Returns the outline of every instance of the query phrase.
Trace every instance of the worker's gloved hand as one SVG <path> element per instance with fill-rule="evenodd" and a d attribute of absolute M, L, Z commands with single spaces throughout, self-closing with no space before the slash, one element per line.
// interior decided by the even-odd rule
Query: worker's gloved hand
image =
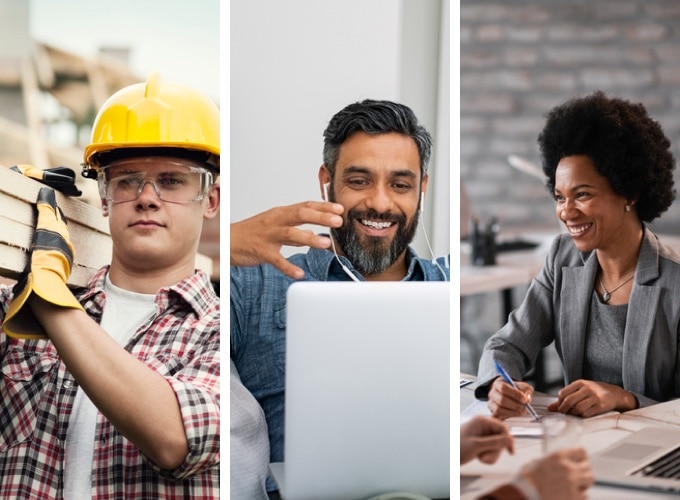
<path fill-rule="evenodd" d="M 75 172 L 71 169 L 63 166 L 46 169 L 40 169 L 30 165 L 16 165 L 9 168 L 28 177 L 32 178 L 57 190 L 69 196 L 81 196 L 82 192 L 77 186 L 75 180 Z"/>
<path fill-rule="evenodd" d="M 28 303 L 29 296 L 34 293 L 45 301 L 60 307 L 83 309 L 66 285 L 73 263 L 74 250 L 69 238 L 66 220 L 56 203 L 54 189 L 41 187 L 36 204 L 37 212 L 36 226 L 27 266 L 14 288 L 14 296 L 8 307 L 2 328 L 8 336 L 27 339 L 46 338 L 45 330 L 34 316 Z"/>

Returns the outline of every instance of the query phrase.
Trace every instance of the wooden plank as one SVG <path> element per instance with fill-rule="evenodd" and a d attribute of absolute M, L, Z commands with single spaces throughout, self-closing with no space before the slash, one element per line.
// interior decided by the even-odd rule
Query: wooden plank
<path fill-rule="evenodd" d="M 35 212 L 34 205 L 40 189 L 44 185 L 0 165 L 0 276 L 16 279 L 26 266 L 27 255 L 30 248 L 35 222 Z M 56 199 L 67 220 L 70 238 L 74 246 L 74 266 L 68 284 L 72 286 L 84 286 L 95 271 L 111 262 L 112 248 L 108 222 L 99 209 L 76 198 L 68 197 L 56 191 Z M 209 257 L 198 254 L 195 265 L 210 275 L 212 271 L 212 261 Z"/>
<path fill-rule="evenodd" d="M 0 166 L 0 243 L 0 275 L 15 280 L 25 267 L 32 239 L 35 222 L 35 201 L 43 184 Z M 97 269 L 111 261 L 112 249 L 108 225 L 100 210 L 76 198 L 70 198 L 56 191 L 57 202 L 66 217 L 75 255 L 73 270 L 68 282 L 72 286 L 84 286 Z"/>
<path fill-rule="evenodd" d="M 19 174 L 6 167 L 0 167 L 0 192 L 8 196 L 6 203 L 14 204 L 6 208 L 17 212 L 8 213 L 3 206 L 2 212 L 3 216 L 12 218 L 27 224 L 30 216 L 30 224 L 33 225 L 33 210 L 32 206 L 37 198 L 40 188 L 46 186 L 34 180 Z M 87 227 L 105 234 L 109 234 L 108 222 L 103 216 L 100 209 L 84 202 L 77 198 L 66 196 L 57 191 L 56 199 L 59 206 L 68 220 L 74 220 Z M 21 204 L 17 205 L 11 198 L 29 204 L 20 208 Z"/>

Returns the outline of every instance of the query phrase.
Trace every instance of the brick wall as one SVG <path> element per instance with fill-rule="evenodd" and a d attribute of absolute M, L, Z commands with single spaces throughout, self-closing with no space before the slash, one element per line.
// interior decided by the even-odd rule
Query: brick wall
<path fill-rule="evenodd" d="M 460 164 L 461 186 L 467 190 L 473 213 L 482 217 L 499 216 L 501 227 L 526 226 L 557 227 L 553 201 L 542 182 L 512 168 L 506 160 L 507 154 L 518 154 L 541 166 L 536 141 L 547 111 L 570 98 L 601 90 L 609 95 L 643 103 L 653 118 L 660 122 L 671 141 L 675 157 L 680 163 L 680 0 L 636 0 L 624 2 L 617 0 L 460 0 L 460 7 Z M 657 231 L 680 234 L 680 200 L 652 224 Z M 676 171 L 676 187 L 680 190 L 680 182 Z"/>

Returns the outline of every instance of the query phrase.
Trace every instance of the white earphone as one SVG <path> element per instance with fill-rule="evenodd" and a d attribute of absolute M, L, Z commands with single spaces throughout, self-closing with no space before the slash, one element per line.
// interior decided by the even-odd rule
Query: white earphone
<path fill-rule="evenodd" d="M 354 281 L 360 281 L 343 263 L 340 259 L 336 251 L 334 239 L 331 236 L 331 241 L 332 249 L 337 261 L 340 265 L 344 272 Z M 323 184 L 324 200 L 329 202 L 329 197 L 328 193 L 330 182 L 328 182 Z"/>

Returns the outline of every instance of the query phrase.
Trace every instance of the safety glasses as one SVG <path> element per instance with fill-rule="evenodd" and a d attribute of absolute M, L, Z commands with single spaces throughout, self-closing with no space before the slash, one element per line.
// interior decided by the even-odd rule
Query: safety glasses
<path fill-rule="evenodd" d="M 158 198 L 168 203 L 186 204 L 204 199 L 209 187 L 213 181 L 212 173 L 204 168 L 188 164 L 184 161 L 170 161 L 166 158 L 159 158 L 139 159 L 135 158 L 118 161 L 100 169 L 97 180 L 100 196 L 113 204 L 129 202 L 137 200 L 147 184 L 152 186 Z M 153 169 L 146 170 L 150 164 L 159 165 Z"/>

